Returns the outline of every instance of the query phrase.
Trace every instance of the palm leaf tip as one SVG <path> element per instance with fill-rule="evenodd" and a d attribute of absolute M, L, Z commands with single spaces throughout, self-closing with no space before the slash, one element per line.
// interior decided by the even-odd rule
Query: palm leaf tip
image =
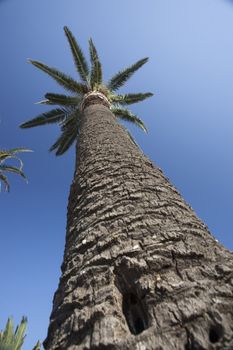
<path fill-rule="evenodd" d="M 25 175 L 21 169 L 14 166 L 2 165 L 1 164 L 0 169 L 1 171 L 5 171 L 15 173 L 21 176 L 22 177 L 27 181 L 27 179 Z"/>
<path fill-rule="evenodd" d="M 5 188 L 5 189 L 8 193 L 10 190 L 10 184 L 9 184 L 7 176 L 4 175 L 0 173 L 0 193 L 1 191 L 1 182 L 4 184 Z"/>
<path fill-rule="evenodd" d="M 55 151 L 56 156 L 60 156 L 62 155 L 70 148 L 77 138 L 79 133 L 79 119 L 80 115 L 78 111 L 76 109 L 61 125 L 61 129 L 62 133 L 61 134 L 56 141 L 50 148 L 49 151 Z"/>
<path fill-rule="evenodd" d="M 73 106 L 79 104 L 81 100 L 81 98 L 76 96 L 77 97 L 72 96 L 68 96 L 61 94 L 50 93 L 46 93 L 45 96 L 46 100 L 44 101 L 50 101 L 46 104 L 55 104 L 63 106 Z"/>
<path fill-rule="evenodd" d="M 97 51 L 93 42 L 92 38 L 90 38 L 89 41 L 89 48 L 91 64 L 91 86 L 93 90 L 95 87 L 95 85 L 100 85 L 102 82 L 102 67 Z"/>
<path fill-rule="evenodd" d="M 149 93 L 139 93 L 133 94 L 117 95 L 113 95 L 112 100 L 114 102 L 116 102 L 122 105 L 127 105 L 135 103 L 140 102 L 148 98 L 153 96 L 153 93 L 147 92 Z"/>
<path fill-rule="evenodd" d="M 19 326 L 17 326 L 15 332 L 14 329 L 13 319 L 9 318 L 5 327 L 4 331 L 0 332 L 0 349 L 4 350 L 17 350 L 21 349 L 22 346 L 25 338 L 25 334 L 27 325 L 27 319 L 23 317 L 21 322 Z"/>
<path fill-rule="evenodd" d="M 111 109 L 112 113 L 121 119 L 125 120 L 134 124 L 141 128 L 144 132 L 148 133 L 147 129 L 144 123 L 139 117 L 135 115 L 127 109 L 115 107 L 112 107 Z"/>
<path fill-rule="evenodd" d="M 75 64 L 77 70 L 81 78 L 84 82 L 87 82 L 88 81 L 89 69 L 84 55 L 75 38 L 72 33 L 66 25 L 64 28 L 65 34 L 68 40 L 73 57 Z"/>
<path fill-rule="evenodd" d="M 66 111 L 63 109 L 57 108 L 41 114 L 35 118 L 32 119 L 20 125 L 21 128 L 29 128 L 47 124 L 55 123 L 59 122 L 64 119 L 66 115 Z"/>
<path fill-rule="evenodd" d="M 50 67 L 41 62 L 34 60 L 30 60 L 28 61 L 32 64 L 37 68 L 41 70 L 52 78 L 60 85 L 67 90 L 70 91 L 77 93 L 85 94 L 88 90 L 87 86 L 74 80 L 74 79 L 67 75 L 52 67 Z"/>
<path fill-rule="evenodd" d="M 35 344 L 35 348 L 34 346 L 32 350 L 40 350 L 41 344 L 39 340 L 36 345 Z"/>
<path fill-rule="evenodd" d="M 145 57 L 129 67 L 119 72 L 115 75 L 112 78 L 107 85 L 108 88 L 112 91 L 114 91 L 118 89 L 123 86 L 128 79 L 140 68 L 150 59 L 147 57 Z"/>
<path fill-rule="evenodd" d="M 15 148 L 8 150 L 9 153 L 13 153 L 14 155 L 14 153 L 25 152 L 33 152 L 35 151 L 26 148 L 20 147 L 16 148 Z"/>

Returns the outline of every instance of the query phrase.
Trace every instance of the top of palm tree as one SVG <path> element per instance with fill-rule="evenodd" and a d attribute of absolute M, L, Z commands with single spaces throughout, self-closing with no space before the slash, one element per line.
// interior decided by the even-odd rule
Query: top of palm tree
<path fill-rule="evenodd" d="M 1 181 L 5 186 L 6 191 L 10 191 L 10 184 L 9 184 L 7 176 L 4 174 L 7 172 L 15 173 L 27 180 L 25 175 L 22 170 L 23 168 L 23 164 L 22 160 L 18 157 L 16 155 L 17 153 L 22 152 L 31 152 L 31 150 L 23 148 L 13 148 L 15 149 L 5 150 L 0 150 L 0 192 L 1 190 Z M 13 166 L 5 163 L 5 162 L 10 159 L 15 159 L 19 162 L 19 166 Z"/>
<path fill-rule="evenodd" d="M 39 104 L 57 105 L 58 107 L 42 114 L 22 124 L 20 128 L 28 128 L 51 123 L 58 123 L 61 127 L 61 134 L 55 143 L 51 146 L 50 151 L 55 150 L 57 155 L 62 155 L 72 144 L 78 138 L 81 114 L 92 98 L 101 98 L 103 104 L 109 107 L 114 115 L 119 118 L 126 120 L 135 124 L 146 132 L 147 130 L 142 120 L 123 106 L 139 102 L 153 95 L 151 92 L 141 93 L 117 94 L 116 91 L 125 84 L 132 75 L 148 61 L 148 58 L 143 58 L 127 68 L 122 70 L 113 76 L 107 84 L 103 84 L 102 69 L 100 60 L 92 39 L 89 40 L 89 48 L 91 67 L 90 68 L 80 47 L 70 30 L 66 27 L 64 27 L 65 34 L 68 40 L 76 68 L 80 78 L 80 82 L 54 68 L 49 67 L 41 62 L 33 60 L 29 60 L 30 63 L 50 76 L 60 85 L 73 94 L 68 96 L 63 94 L 51 93 L 45 94 L 45 100 L 39 102 Z"/>

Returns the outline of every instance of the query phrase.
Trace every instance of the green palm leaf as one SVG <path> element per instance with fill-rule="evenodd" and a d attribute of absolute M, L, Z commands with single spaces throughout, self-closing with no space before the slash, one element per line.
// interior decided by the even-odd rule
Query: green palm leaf
<path fill-rule="evenodd" d="M 56 150 L 56 155 L 58 156 L 64 154 L 72 145 L 77 138 L 78 137 L 79 129 L 79 124 L 80 126 L 79 119 L 80 115 L 78 111 L 77 110 L 72 114 L 71 114 L 69 118 L 68 118 L 61 124 L 61 128 L 62 132 L 61 134 L 54 144 L 51 146 L 50 151 Z"/>
<path fill-rule="evenodd" d="M 3 332 L 0 332 L 0 348 L 6 350 L 10 349 L 10 345 L 13 349 L 14 335 L 14 330 L 13 321 L 12 319 L 8 319 L 5 329 Z"/>
<path fill-rule="evenodd" d="M 45 98 L 51 103 L 53 104 L 66 106 L 77 105 L 80 103 L 81 99 L 77 97 L 62 95 L 64 94 L 47 93 L 46 95 L 45 93 Z"/>
<path fill-rule="evenodd" d="M 21 128 L 29 128 L 47 124 L 56 123 L 62 121 L 67 115 L 68 111 L 65 109 L 54 109 L 47 112 L 45 112 L 34 118 L 20 125 Z"/>
<path fill-rule="evenodd" d="M 1 183 L 3 183 L 5 187 L 5 189 L 8 193 L 10 189 L 10 184 L 9 184 L 7 176 L 0 173 L 0 193 L 1 191 Z"/>
<path fill-rule="evenodd" d="M 27 318 L 23 317 L 21 322 L 14 332 L 14 327 L 12 318 L 8 319 L 8 320 L 4 331 L 0 333 L 0 349 L 3 350 L 20 350 L 23 344 L 24 338 L 25 338 L 25 334 L 27 323 Z"/>
<path fill-rule="evenodd" d="M 88 78 L 89 72 L 88 66 L 82 51 L 73 35 L 69 29 L 65 25 L 64 30 L 69 43 L 72 53 L 75 64 L 78 72 L 81 78 L 84 82 L 88 82 Z"/>
<path fill-rule="evenodd" d="M 76 125 L 76 128 L 71 128 L 63 132 L 54 144 L 51 146 L 50 151 L 56 150 L 56 155 L 59 156 L 65 153 L 72 145 L 76 139 L 78 135 L 78 128 Z"/>
<path fill-rule="evenodd" d="M 0 163 L 8 158 L 13 158 L 11 157 L 15 158 L 17 156 L 14 156 L 14 152 L 0 150 Z"/>
<path fill-rule="evenodd" d="M 33 151 L 28 149 L 22 148 L 12 148 L 14 149 L 6 150 L 0 150 L 0 170 L 2 166 L 2 163 L 7 159 L 12 158 L 17 160 L 18 162 L 19 160 L 20 165 L 19 169 L 22 170 L 23 166 L 23 163 L 20 158 L 19 158 L 14 154 L 21 152 L 31 152 Z"/>
<path fill-rule="evenodd" d="M 135 145 L 139 148 L 140 148 L 136 141 L 128 130 L 126 130 L 129 137 L 133 144 Z"/>
<path fill-rule="evenodd" d="M 4 151 L 0 150 L 0 192 L 1 190 L 1 181 L 5 186 L 5 190 L 9 192 L 10 188 L 10 187 L 7 176 L 2 173 L 8 172 L 15 173 L 20 176 L 22 177 L 27 181 L 26 177 L 22 170 L 23 166 L 23 163 L 20 158 L 18 158 L 15 154 L 19 152 L 28 152 L 32 151 L 24 148 L 16 148 L 6 151 Z M 19 167 L 12 166 L 10 165 L 4 164 L 6 160 L 11 158 L 16 160 L 20 163 Z"/>
<path fill-rule="evenodd" d="M 117 95 L 113 95 L 113 97 L 111 98 L 113 102 L 117 102 L 122 105 L 127 105 L 139 102 L 145 100 L 145 99 L 150 97 L 153 96 L 153 93 L 149 93 L 150 92 L 146 93 L 139 93 L 133 94 Z"/>
<path fill-rule="evenodd" d="M 15 334 L 15 348 L 13 349 L 17 350 L 21 349 L 25 337 L 25 333 L 27 325 L 27 320 L 24 316 L 20 324 L 16 329 Z"/>
<path fill-rule="evenodd" d="M 29 60 L 29 62 L 39 69 L 43 71 L 49 75 L 51 77 L 59 84 L 65 88 L 66 90 L 82 94 L 84 94 L 89 91 L 88 90 L 87 86 L 81 83 L 76 82 L 75 80 L 61 72 L 54 68 L 49 67 L 46 65 L 38 61 L 33 60 Z"/>
<path fill-rule="evenodd" d="M 35 103 L 35 104 L 40 105 L 54 105 L 56 104 L 47 99 L 44 100 L 42 100 Z"/>
<path fill-rule="evenodd" d="M 91 86 L 93 90 L 97 84 L 97 86 L 100 85 L 102 82 L 102 68 L 98 55 L 97 51 L 91 38 L 89 41 L 89 47 L 91 63 L 92 67 L 91 68 Z"/>
<path fill-rule="evenodd" d="M 129 111 L 129 110 L 121 108 L 116 107 L 112 107 L 111 110 L 113 114 L 120 118 L 129 122 L 131 122 L 135 124 L 141 128 L 144 132 L 148 132 L 147 131 L 146 127 L 141 119 Z"/>
<path fill-rule="evenodd" d="M 21 169 L 13 166 L 5 165 L 0 164 L 0 171 L 4 171 L 11 172 L 15 173 L 19 175 L 25 179 L 26 179 L 26 177 L 24 173 L 23 173 Z"/>
<path fill-rule="evenodd" d="M 42 344 L 38 341 L 36 345 L 35 344 L 35 348 L 34 346 L 32 350 L 40 350 L 41 345 Z"/>
<path fill-rule="evenodd" d="M 131 66 L 119 72 L 111 79 L 107 85 L 107 88 L 108 86 L 109 90 L 114 91 L 118 89 L 125 84 L 125 83 L 134 73 L 136 71 L 145 64 L 148 60 L 148 58 L 143 58 Z"/>
<path fill-rule="evenodd" d="M 32 150 L 21 147 L 17 147 L 19 148 L 13 148 L 6 151 L 7 152 L 11 154 L 13 154 L 23 152 L 33 152 Z M 1 150 L 0 152 L 1 154 Z"/>

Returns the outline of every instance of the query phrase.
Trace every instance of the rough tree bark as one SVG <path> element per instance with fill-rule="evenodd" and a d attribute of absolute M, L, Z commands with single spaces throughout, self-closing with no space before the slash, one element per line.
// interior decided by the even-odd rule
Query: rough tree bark
<path fill-rule="evenodd" d="M 89 105 L 84 111 L 79 139 L 77 147 L 77 163 L 69 198 L 66 243 L 62 268 L 62 275 L 54 300 L 47 339 L 44 343 L 45 349 L 53 350 L 98 349 L 144 350 L 233 349 L 233 254 L 220 245 L 158 168 L 134 145 L 123 127 L 118 124 L 115 118 L 107 107 L 100 104 Z"/>

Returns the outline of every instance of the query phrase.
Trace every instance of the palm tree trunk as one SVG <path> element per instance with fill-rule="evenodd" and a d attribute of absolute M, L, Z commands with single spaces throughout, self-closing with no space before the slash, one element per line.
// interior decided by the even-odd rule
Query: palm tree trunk
<path fill-rule="evenodd" d="M 84 111 L 77 151 L 76 168 L 69 198 L 66 243 L 62 268 L 62 276 L 54 299 L 48 335 L 44 343 L 45 349 L 51 350 L 98 349 L 176 350 L 201 349 L 233 349 L 233 255 L 216 241 L 173 186 L 157 167 L 153 165 L 133 143 L 124 128 L 118 124 L 114 116 L 106 106 L 95 104 L 87 107 Z"/>

